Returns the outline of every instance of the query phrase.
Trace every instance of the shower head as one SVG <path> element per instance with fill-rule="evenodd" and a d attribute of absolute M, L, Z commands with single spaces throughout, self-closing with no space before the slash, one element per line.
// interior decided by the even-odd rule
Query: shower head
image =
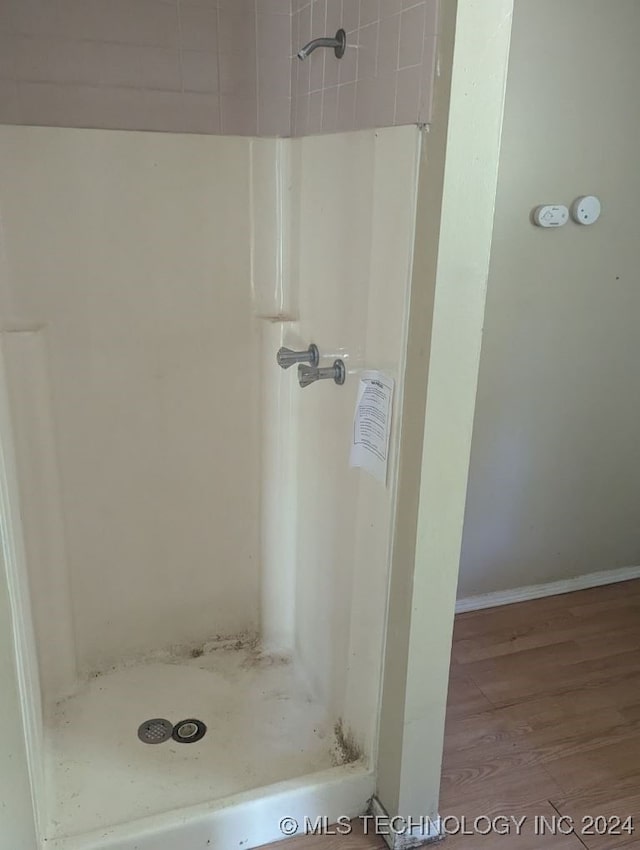
<path fill-rule="evenodd" d="M 336 58 L 342 58 L 344 54 L 346 46 L 346 34 L 345 30 L 341 28 L 337 32 L 335 37 L 323 37 L 314 39 L 307 43 L 298 51 L 297 55 L 300 60 L 304 60 L 316 49 L 320 47 L 333 48 Z"/>

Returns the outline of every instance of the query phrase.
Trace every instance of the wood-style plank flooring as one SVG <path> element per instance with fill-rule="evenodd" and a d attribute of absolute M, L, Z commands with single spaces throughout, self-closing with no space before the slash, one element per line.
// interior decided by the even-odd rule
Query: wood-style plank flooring
<path fill-rule="evenodd" d="M 449 848 L 470 847 L 486 850 L 507 846 L 527 850 L 540 847 L 597 850 L 640 847 L 640 581 L 634 581 L 458 616 L 455 623 L 440 805 L 441 815 L 527 815 L 521 835 L 455 836 L 448 841 Z M 577 833 L 570 835 L 535 835 L 535 816 L 573 818 Z M 635 819 L 636 830 L 632 835 L 616 828 L 615 817 Z M 604 818 L 590 829 L 589 817 Z M 569 820 L 557 821 L 559 827 L 568 828 Z"/>
<path fill-rule="evenodd" d="M 456 616 L 454 635 L 440 807 L 450 833 L 445 846 L 450 850 L 621 850 L 640 850 L 640 580 Z M 384 850 L 383 839 L 358 833 L 347 837 L 311 837 L 270 845 L 285 850 Z M 557 825 L 556 834 L 540 834 L 543 818 Z M 630 817 L 636 830 L 631 835 L 619 827 Z M 505 818 L 495 822 L 496 831 L 481 835 L 490 825 L 486 818 Z M 577 832 L 561 834 L 569 828 L 571 817 Z"/>

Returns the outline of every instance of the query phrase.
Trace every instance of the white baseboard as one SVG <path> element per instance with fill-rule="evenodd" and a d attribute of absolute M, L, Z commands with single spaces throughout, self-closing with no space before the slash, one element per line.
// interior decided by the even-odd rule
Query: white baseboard
<path fill-rule="evenodd" d="M 541 598 L 640 578 L 640 565 L 598 572 L 572 578 L 536 585 L 526 586 L 509 590 L 478 595 L 460 599 L 456 603 L 456 613 L 460 613 L 501 606 L 519 602 Z"/>

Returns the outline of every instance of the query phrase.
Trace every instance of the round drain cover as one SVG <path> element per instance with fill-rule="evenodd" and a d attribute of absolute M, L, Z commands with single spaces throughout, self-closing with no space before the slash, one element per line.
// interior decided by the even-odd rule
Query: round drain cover
<path fill-rule="evenodd" d="M 160 744 L 170 739 L 173 731 L 173 726 L 168 720 L 160 718 L 146 720 L 138 727 L 138 738 L 143 742 L 149 744 Z"/>
<path fill-rule="evenodd" d="M 193 743 L 202 739 L 207 731 L 206 726 L 203 722 L 195 719 L 186 719 L 178 723 L 173 727 L 172 736 L 175 741 L 181 743 Z"/>

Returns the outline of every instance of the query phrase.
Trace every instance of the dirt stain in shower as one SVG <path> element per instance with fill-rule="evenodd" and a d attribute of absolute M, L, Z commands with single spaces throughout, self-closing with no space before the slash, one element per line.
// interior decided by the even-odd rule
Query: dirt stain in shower
<path fill-rule="evenodd" d="M 349 730 L 345 730 L 341 717 L 336 723 L 334 727 L 334 734 L 335 738 L 334 749 L 334 757 L 336 765 L 341 765 L 350 764 L 362 760 L 364 756 L 362 748 L 356 741 L 353 733 Z"/>

